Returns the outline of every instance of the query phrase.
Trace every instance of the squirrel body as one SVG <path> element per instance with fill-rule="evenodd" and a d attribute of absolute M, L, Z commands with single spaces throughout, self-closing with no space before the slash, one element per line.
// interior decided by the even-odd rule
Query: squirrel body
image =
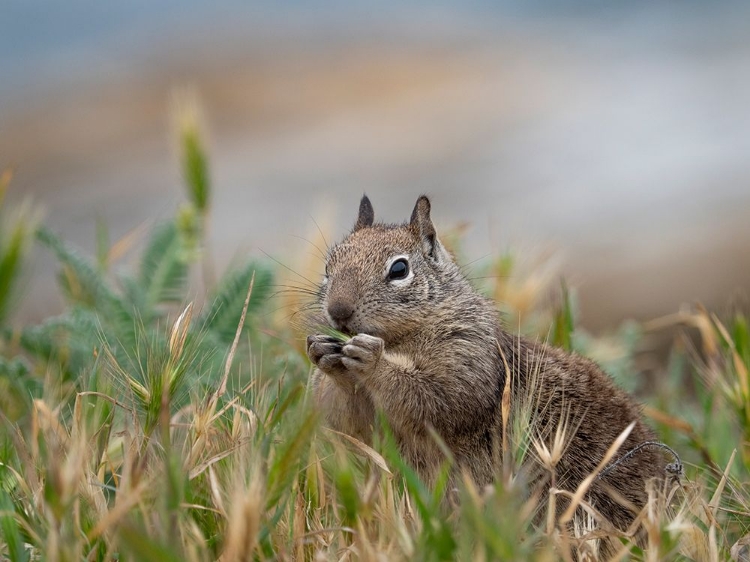
<path fill-rule="evenodd" d="M 401 454 L 427 484 L 433 483 L 445 458 L 431 431 L 437 432 L 455 460 L 453 478 L 466 472 L 479 487 L 491 484 L 500 472 L 502 423 L 501 402 L 509 375 L 512 403 L 528 403 L 530 436 L 549 446 L 559 425 L 567 429 L 565 447 L 555 465 L 555 486 L 572 492 L 598 466 L 610 446 L 632 421 L 636 424 L 614 458 L 623 460 L 590 488 L 587 500 L 616 527 L 625 530 L 647 499 L 646 480 L 664 477 L 664 461 L 660 454 L 647 448 L 625 460 L 622 455 L 643 443 L 655 440 L 653 432 L 643 423 L 638 405 L 593 362 L 580 356 L 509 333 L 503 329 L 496 306 L 471 286 L 438 238 L 430 217 L 430 202 L 424 195 L 418 199 L 408 223 L 394 225 L 377 223 L 368 197 L 362 198 L 357 222 L 351 233 L 328 253 L 325 278 L 319 292 L 320 314 L 332 328 L 355 336 L 343 342 L 325 334 L 308 336 L 307 352 L 315 367 L 311 383 L 328 425 L 369 443 L 378 410 L 383 413 L 398 443 Z M 529 485 L 549 489 L 549 479 L 538 458 L 528 471 Z"/>

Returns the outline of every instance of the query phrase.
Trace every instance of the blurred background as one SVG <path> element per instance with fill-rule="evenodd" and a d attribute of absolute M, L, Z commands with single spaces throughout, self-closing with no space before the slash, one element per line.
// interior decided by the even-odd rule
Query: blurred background
<path fill-rule="evenodd" d="M 594 331 L 610 329 L 626 318 L 647 319 L 676 311 L 682 303 L 699 302 L 719 310 L 750 288 L 750 4 L 690 2 L 502 2 L 374 3 L 281 1 L 268 3 L 133 0 L 121 3 L 92 1 L 40 2 L 4 0 L 0 6 L 0 168 L 13 167 L 10 202 L 31 198 L 44 209 L 46 224 L 83 249 L 93 253 L 97 220 L 108 224 L 112 240 L 173 213 L 184 198 L 169 103 L 176 89 L 191 87 L 201 99 L 208 136 L 214 192 L 211 232 L 213 258 L 220 269 L 239 254 L 266 254 L 291 265 L 315 250 L 303 240 L 317 237 L 317 224 L 337 239 L 353 224 L 360 196 L 367 191 L 379 217 L 391 221 L 406 220 L 419 193 L 432 196 L 434 221 L 445 230 L 465 222 L 463 244 L 466 260 L 482 260 L 510 249 L 522 256 L 554 255 L 560 271 L 578 290 L 582 326 Z M 35 250 L 19 320 L 36 320 L 62 309 L 54 278 L 57 263 L 45 250 Z"/>

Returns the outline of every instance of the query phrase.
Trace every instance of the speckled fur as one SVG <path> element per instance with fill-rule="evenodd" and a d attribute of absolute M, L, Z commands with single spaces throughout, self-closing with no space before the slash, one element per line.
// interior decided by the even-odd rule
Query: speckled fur
<path fill-rule="evenodd" d="M 371 439 L 376 409 L 382 411 L 395 434 L 403 455 L 427 482 L 433 482 L 443 457 L 427 428 L 433 427 L 451 450 L 458 469 L 468 472 L 479 486 L 490 484 L 499 472 L 500 404 L 506 376 L 499 347 L 511 367 L 514 401 L 531 398 L 533 435 L 550 436 L 567 412 L 572 437 L 556 469 L 558 487 L 572 491 L 597 465 L 610 445 L 632 420 L 637 424 L 617 456 L 655 436 L 642 421 L 639 409 L 630 397 L 610 380 L 595 363 L 583 357 L 512 335 L 503 330 L 495 305 L 475 291 L 438 239 L 429 216 L 430 204 L 426 197 L 419 198 L 409 223 L 396 225 L 374 223 L 372 207 L 365 196 L 355 229 L 339 244 L 330 249 L 326 266 L 326 280 L 320 290 L 320 315 L 334 328 L 357 336 L 345 344 L 324 336 L 308 337 L 308 354 L 317 367 L 313 376 L 313 388 L 329 425 L 366 441 Z M 609 486 L 638 508 L 646 502 L 645 480 L 664 475 L 664 461 L 656 452 L 644 451 L 616 468 L 592 487 L 588 500 L 617 527 L 625 530 L 634 516 L 607 492 Z M 399 255 L 407 256 L 413 276 L 409 284 L 396 285 L 386 279 L 388 261 Z M 531 481 L 545 487 L 544 471 L 538 465 L 528 470 Z"/>

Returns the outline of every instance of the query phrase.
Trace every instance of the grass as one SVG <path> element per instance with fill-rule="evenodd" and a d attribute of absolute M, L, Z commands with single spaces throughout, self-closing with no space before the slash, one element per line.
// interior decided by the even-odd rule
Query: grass
<path fill-rule="evenodd" d="M 297 284 L 263 261 L 242 262 L 214 280 L 203 244 L 210 202 L 209 162 L 194 121 L 180 125 L 188 199 L 175 218 L 153 229 L 135 271 L 113 269 L 123 243 L 108 247 L 103 233 L 96 258 L 85 256 L 44 228 L 19 230 L 27 210 L 1 209 L 0 262 L 14 264 L 0 275 L 0 558 L 14 560 L 520 560 L 597 559 L 597 539 L 610 536 L 619 544 L 618 560 L 739 560 L 750 530 L 750 338 L 747 317 L 739 313 L 723 318 L 697 307 L 642 326 L 631 325 L 605 339 L 591 337 L 576 327 L 575 291 L 564 286 L 558 304 L 544 303 L 555 279 L 543 262 L 525 272 L 512 255 L 499 256 L 479 271 L 492 294 L 522 331 L 595 358 L 620 381 L 634 381 L 633 359 L 639 342 L 651 331 L 681 326 L 671 357 L 642 401 L 661 438 L 681 455 L 686 473 L 675 487 L 651 490 L 650 501 L 638 518 L 645 530 L 645 543 L 613 529 L 593 530 L 598 515 L 585 501 L 585 487 L 569 492 L 554 489 L 548 497 L 530 496 L 524 484 L 523 461 L 534 454 L 552 472 L 570 427 L 560 426 L 548 443 L 536 439 L 522 404 L 503 403 L 503 415 L 511 421 L 503 438 L 503 467 L 494 486 L 478 490 L 468 478 L 454 491 L 447 491 L 448 464 L 434 488 L 428 488 L 402 459 L 386 427 L 374 443 L 366 444 L 322 427 L 307 388 L 311 368 L 304 355 L 304 335 L 289 318 L 309 289 L 284 291 Z M 37 247 L 51 251 L 60 261 L 59 285 L 68 305 L 63 315 L 18 330 L 5 322 L 26 254 L 35 236 Z M 202 312 L 186 300 L 191 267 L 202 270 L 211 287 Z M 567 494 L 580 509 L 558 514 L 555 506 Z"/>

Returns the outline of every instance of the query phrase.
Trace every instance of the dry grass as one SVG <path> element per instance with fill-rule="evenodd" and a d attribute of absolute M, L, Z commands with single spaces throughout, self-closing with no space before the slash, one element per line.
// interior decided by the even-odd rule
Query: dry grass
<path fill-rule="evenodd" d="M 747 533 L 748 515 L 747 483 L 738 482 L 736 474 L 748 474 L 733 453 L 715 482 L 705 467 L 694 467 L 686 478 L 669 489 L 650 489 L 649 502 L 636 519 L 645 529 L 645 544 L 636 544 L 636 527 L 625 533 L 612 529 L 586 501 L 586 490 L 596 476 L 595 471 L 574 492 L 552 488 L 548 497 L 529 497 L 518 475 L 531 449 L 554 478 L 554 469 L 572 429 L 565 419 L 547 442 L 535 432 L 522 403 L 511 407 L 509 430 L 502 443 L 507 470 L 495 487 L 479 490 L 467 479 L 459 489 L 460 500 L 449 509 L 442 500 L 443 490 L 428 490 L 401 459 L 388 435 L 373 448 L 350 437 L 320 429 L 304 390 L 304 373 L 255 376 L 246 386 L 230 393 L 223 384 L 209 397 L 197 396 L 176 410 L 169 397 L 180 390 L 164 380 L 162 396 L 138 396 L 136 380 L 121 386 L 98 378 L 64 404 L 35 399 L 28 425 L 5 422 L 4 439 L 13 445 L 5 450 L 2 468 L 2 556 L 12 560 L 108 560 L 113 558 L 137 560 L 413 560 L 417 559 L 526 560 L 580 559 L 597 560 L 600 539 L 616 537 L 621 547 L 614 559 L 659 560 L 683 557 L 709 561 L 727 559 L 735 542 Z M 189 305 L 174 323 L 166 341 L 168 359 L 154 376 L 167 378 L 187 352 L 185 338 L 193 309 Z M 103 367 L 113 377 L 129 377 L 126 366 L 112 364 L 115 355 L 109 353 Z M 722 396 L 731 401 L 737 396 L 726 390 L 729 373 L 721 372 Z M 569 507 L 558 516 L 555 499 L 562 494 L 569 498 Z M 115 394 L 113 388 L 131 388 L 130 392 Z M 148 407 L 155 407 L 159 414 L 148 417 Z"/>

